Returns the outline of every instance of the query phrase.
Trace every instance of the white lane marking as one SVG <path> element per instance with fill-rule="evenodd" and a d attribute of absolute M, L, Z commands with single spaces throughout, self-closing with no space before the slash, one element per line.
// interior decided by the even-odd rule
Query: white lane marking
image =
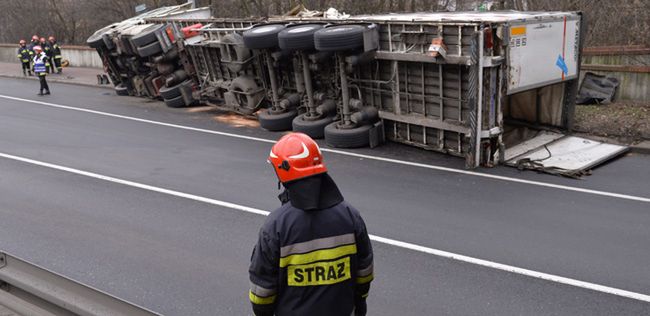
<path fill-rule="evenodd" d="M 642 202 L 650 203 L 650 198 L 590 189 L 581 188 L 529 180 L 508 177 L 452 168 L 381 157 L 374 156 L 333 149 L 322 148 L 322 152 L 327 152 L 354 157 L 404 165 L 434 170 L 498 180 L 544 187 L 576 192 L 617 198 Z M 192 127 L 150 120 L 93 110 L 69 106 L 8 96 L 4 95 L 0 95 L 1 98 L 43 105 L 51 107 L 95 114 L 98 115 L 134 121 L 186 130 L 255 141 L 274 144 L 276 140 L 273 140 L 224 132 Z"/>
<path fill-rule="evenodd" d="M 517 267 L 436 249 L 379 236 L 374 235 L 370 235 L 370 239 L 377 242 L 397 247 L 411 250 L 449 259 L 463 262 L 512 273 L 586 289 L 647 302 L 650 302 L 650 295 L 643 294 L 597 284 L 564 277 Z M 224 201 L 209 198 L 187 193 L 162 188 L 104 175 L 31 159 L 3 153 L 0 153 L 0 157 L 48 168 L 106 181 L 178 197 L 250 213 L 267 216 L 271 213 L 267 211 Z"/>

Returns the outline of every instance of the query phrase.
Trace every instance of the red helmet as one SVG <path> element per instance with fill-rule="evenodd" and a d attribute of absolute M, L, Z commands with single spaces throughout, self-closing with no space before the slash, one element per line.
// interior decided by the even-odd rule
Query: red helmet
<path fill-rule="evenodd" d="M 273 166 L 279 180 L 284 183 L 311 176 L 327 172 L 327 169 L 323 162 L 323 158 L 320 149 L 315 141 L 307 135 L 302 133 L 291 133 L 282 137 L 272 148 L 269 155 L 268 162 Z"/>
<path fill-rule="evenodd" d="M 49 36 L 48 40 L 51 41 L 55 41 L 55 40 L 54 36 Z"/>
<path fill-rule="evenodd" d="M 19 42 L 20 45 L 25 45 L 26 43 L 27 42 L 23 39 L 22 38 Z"/>
<path fill-rule="evenodd" d="M 38 35 L 33 35 L 32 37 L 32 41 L 38 41 L 39 39 Z"/>
<path fill-rule="evenodd" d="M 41 37 L 40 40 L 40 42 L 45 42 L 45 38 L 43 37 Z"/>

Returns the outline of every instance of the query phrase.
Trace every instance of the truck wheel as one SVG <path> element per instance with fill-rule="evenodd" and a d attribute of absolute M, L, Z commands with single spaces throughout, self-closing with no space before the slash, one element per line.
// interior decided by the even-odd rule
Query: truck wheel
<path fill-rule="evenodd" d="M 278 42 L 281 49 L 286 51 L 305 50 L 314 50 L 314 34 L 319 30 L 323 29 L 324 25 L 320 24 L 304 24 L 290 27 L 287 28 L 278 34 Z"/>
<path fill-rule="evenodd" d="M 159 93 L 162 98 L 166 100 L 175 98 L 180 95 L 181 95 L 181 87 L 191 85 L 191 80 L 187 80 L 183 82 L 178 84 L 171 87 L 162 87 L 159 89 Z"/>
<path fill-rule="evenodd" d="M 286 28 L 284 24 L 268 24 L 256 26 L 249 30 L 243 33 L 243 42 L 246 47 L 250 49 L 266 49 L 278 47 L 278 33 L 279 33 Z"/>
<path fill-rule="evenodd" d="M 152 25 L 145 29 L 140 33 L 132 37 L 131 41 L 135 47 L 140 47 L 145 46 L 152 43 L 157 40 L 156 32 L 162 28 L 162 25 Z"/>
<path fill-rule="evenodd" d="M 171 99 L 165 99 L 164 101 L 167 106 L 173 108 L 178 108 L 185 107 L 186 105 L 185 100 L 184 100 L 182 95 L 180 95 L 176 97 Z"/>
<path fill-rule="evenodd" d="M 329 124 L 333 122 L 334 116 L 327 116 L 323 118 L 316 120 L 305 120 L 305 114 L 301 114 L 294 119 L 292 123 L 293 131 L 300 132 L 304 133 L 313 138 L 319 139 L 324 137 L 324 128 Z"/>
<path fill-rule="evenodd" d="M 347 129 L 339 129 L 339 121 L 330 124 L 325 127 L 324 132 L 325 142 L 332 147 L 349 148 L 365 147 L 369 145 L 369 141 L 371 125 L 363 125 L 355 128 Z"/>
<path fill-rule="evenodd" d="M 124 96 L 128 96 L 129 94 L 128 88 L 122 83 L 121 83 L 114 87 L 115 90 L 117 95 Z"/>
<path fill-rule="evenodd" d="M 272 131 L 283 131 L 292 129 L 292 121 L 296 116 L 299 113 L 294 109 L 282 113 L 276 114 L 271 113 L 268 109 L 264 109 L 258 113 L 258 120 L 261 127 L 267 130 Z"/>
<path fill-rule="evenodd" d="M 363 47 L 363 34 L 366 28 L 360 25 L 339 25 L 321 29 L 314 34 L 314 41 L 316 49 L 320 51 L 341 51 L 357 49 Z"/>
<path fill-rule="evenodd" d="M 138 52 L 139 57 L 148 57 L 155 54 L 162 52 L 162 48 L 159 42 L 157 41 L 156 41 L 152 43 L 144 46 L 142 46 L 137 48 Z"/>

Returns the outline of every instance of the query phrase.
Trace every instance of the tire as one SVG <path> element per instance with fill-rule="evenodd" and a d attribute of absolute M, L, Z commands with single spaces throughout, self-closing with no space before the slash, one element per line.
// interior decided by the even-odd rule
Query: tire
<path fill-rule="evenodd" d="M 307 50 L 315 50 L 314 41 L 314 34 L 325 26 L 321 24 L 302 24 L 287 28 L 278 34 L 278 39 L 279 47 L 284 51 Z"/>
<path fill-rule="evenodd" d="M 124 96 L 129 96 L 129 92 L 127 87 L 122 83 L 121 83 L 114 87 L 117 95 Z"/>
<path fill-rule="evenodd" d="M 309 121 L 311 120 L 304 120 L 305 114 L 301 114 L 295 118 L 292 123 L 293 131 L 298 132 L 302 132 L 315 139 L 319 139 L 324 137 L 324 128 L 328 125 L 333 122 L 335 116 L 331 115 L 317 120 Z"/>
<path fill-rule="evenodd" d="M 162 87 L 159 89 L 159 93 L 162 98 L 166 100 L 175 98 L 181 95 L 181 90 L 179 89 L 183 86 L 191 85 L 191 80 L 187 80 L 183 82 L 171 87 Z"/>
<path fill-rule="evenodd" d="M 278 114 L 271 114 L 267 108 L 258 113 L 258 120 L 261 127 L 267 130 L 272 131 L 284 131 L 292 129 L 292 121 L 298 114 L 296 110 L 290 110 L 286 112 Z"/>
<path fill-rule="evenodd" d="M 185 107 L 186 105 L 185 100 L 184 100 L 182 95 L 180 95 L 176 97 L 171 99 L 165 99 L 164 101 L 167 106 L 173 108 L 178 108 Z"/>
<path fill-rule="evenodd" d="M 282 24 L 267 24 L 255 26 L 251 29 L 244 32 L 243 35 L 243 42 L 246 47 L 250 49 L 267 49 L 274 48 L 278 47 L 278 34 L 286 28 L 286 26 Z"/>
<path fill-rule="evenodd" d="M 340 25 L 329 27 L 317 31 L 314 35 L 314 41 L 316 49 L 320 51 L 341 51 L 358 49 L 363 47 L 363 34 L 366 29 L 366 27 L 359 25 Z"/>
<path fill-rule="evenodd" d="M 145 46 L 157 41 L 156 32 L 162 28 L 162 25 L 153 25 L 147 28 L 140 33 L 136 35 L 131 38 L 131 42 L 133 43 L 134 47 L 140 47 Z"/>
<path fill-rule="evenodd" d="M 162 52 L 162 48 L 159 42 L 157 41 L 148 45 L 139 47 L 137 48 L 138 52 L 139 57 L 148 57 L 155 54 Z"/>
<path fill-rule="evenodd" d="M 338 129 L 339 120 L 330 124 L 325 127 L 324 132 L 325 142 L 332 147 L 347 148 L 365 147 L 369 145 L 369 141 L 371 125 L 362 125 L 362 126 L 350 129 Z"/>

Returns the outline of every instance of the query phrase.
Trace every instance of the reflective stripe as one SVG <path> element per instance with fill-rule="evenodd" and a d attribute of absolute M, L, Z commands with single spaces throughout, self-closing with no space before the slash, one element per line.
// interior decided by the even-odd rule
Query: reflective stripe
<path fill-rule="evenodd" d="M 375 275 L 371 274 L 370 275 L 362 277 L 357 277 L 355 280 L 356 283 L 359 284 L 363 284 L 371 282 L 374 278 L 374 276 Z"/>
<path fill-rule="evenodd" d="M 362 295 L 363 298 L 367 298 L 369 294 L 370 293 L 366 293 Z"/>
<path fill-rule="evenodd" d="M 63 57 L 60 55 L 55 55 L 54 58 L 56 59 L 60 59 Z"/>
<path fill-rule="evenodd" d="M 304 265 L 292 265 L 287 268 L 288 286 L 315 286 L 336 284 L 351 279 L 350 266 L 350 257 L 344 257 L 344 258 L 334 261 L 317 262 Z"/>
<path fill-rule="evenodd" d="M 273 295 L 277 293 L 277 291 L 273 289 L 268 289 L 255 284 L 256 283 L 251 282 L 250 285 L 251 289 L 250 291 L 254 294 L 259 297 L 268 297 Z"/>
<path fill-rule="evenodd" d="M 276 295 L 275 295 L 268 297 L 262 297 L 255 295 L 252 291 L 250 292 L 249 293 L 249 300 L 254 304 L 260 305 L 264 305 L 273 304 L 276 298 Z"/>
<path fill-rule="evenodd" d="M 368 267 L 363 269 L 357 270 L 357 271 L 356 275 L 360 277 L 369 275 L 373 273 L 374 267 L 373 269 L 373 264 L 370 264 Z"/>
<path fill-rule="evenodd" d="M 351 244 L 340 246 L 335 248 L 318 250 L 314 251 L 304 254 L 294 254 L 280 259 L 280 263 L 279 264 L 281 268 L 287 267 L 289 265 L 294 265 L 312 263 L 312 262 L 330 260 L 336 259 L 347 255 L 356 254 L 357 251 L 356 244 Z"/>
<path fill-rule="evenodd" d="M 346 234 L 335 236 L 316 239 L 309 241 L 285 246 L 280 248 L 280 256 L 285 257 L 289 255 L 305 253 L 320 249 L 332 248 L 338 246 L 342 245 L 351 244 L 355 242 L 354 234 L 350 233 L 351 234 Z"/>

